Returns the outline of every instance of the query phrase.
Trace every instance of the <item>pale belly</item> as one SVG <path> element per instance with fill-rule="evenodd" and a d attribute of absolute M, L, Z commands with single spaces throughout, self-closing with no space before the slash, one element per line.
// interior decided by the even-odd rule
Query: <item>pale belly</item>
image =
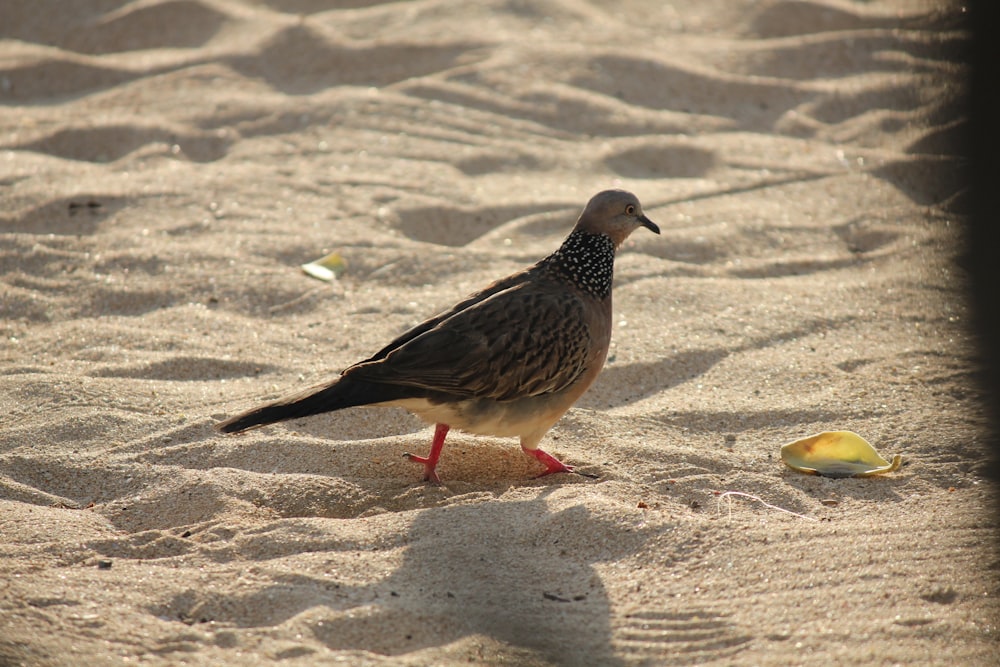
<path fill-rule="evenodd" d="M 530 439 L 537 434 L 538 438 L 553 425 L 573 403 L 572 397 L 556 394 L 550 396 L 504 402 L 476 399 L 451 403 L 434 403 L 424 399 L 406 399 L 389 403 L 404 408 L 430 424 L 446 424 L 454 428 L 474 434 L 507 437 L 515 436 Z"/>

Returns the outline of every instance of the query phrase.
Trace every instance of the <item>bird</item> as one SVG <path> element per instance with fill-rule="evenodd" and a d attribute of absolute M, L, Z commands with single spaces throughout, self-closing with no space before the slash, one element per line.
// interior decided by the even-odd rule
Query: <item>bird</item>
<path fill-rule="evenodd" d="M 605 363 L 611 340 L 613 267 L 616 252 L 633 231 L 643 227 L 659 235 L 661 229 L 644 214 L 637 196 L 624 190 L 605 190 L 591 197 L 561 247 L 530 267 L 494 282 L 398 336 L 375 354 L 348 367 L 332 380 L 251 409 L 218 423 L 217 430 L 232 434 L 268 424 L 358 406 L 400 406 L 436 427 L 428 456 L 405 453 L 405 457 L 424 466 L 424 481 L 441 484 L 437 467 L 446 436 L 451 428 L 474 434 L 519 438 L 522 450 L 545 467 L 540 476 L 576 470 L 538 447 L 543 437 L 593 383 Z"/>

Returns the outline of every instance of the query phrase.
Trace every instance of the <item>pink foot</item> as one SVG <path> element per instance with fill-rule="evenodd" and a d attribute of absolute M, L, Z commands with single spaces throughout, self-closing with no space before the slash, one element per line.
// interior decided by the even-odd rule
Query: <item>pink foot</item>
<path fill-rule="evenodd" d="M 565 464 L 546 452 L 540 449 L 529 449 L 522 447 L 523 451 L 527 454 L 533 457 L 546 466 L 546 470 L 536 477 L 540 477 L 555 473 L 565 472 L 570 473 L 576 472 L 573 466 Z M 576 473 L 589 477 L 592 476 L 582 473 Z"/>
<path fill-rule="evenodd" d="M 441 480 L 436 472 L 436 468 L 443 446 L 445 438 L 450 428 L 448 424 L 437 424 L 430 452 L 427 457 L 423 457 L 408 453 L 404 453 L 405 457 L 414 462 L 424 464 L 425 472 L 424 480 L 437 484 L 441 484 Z"/>

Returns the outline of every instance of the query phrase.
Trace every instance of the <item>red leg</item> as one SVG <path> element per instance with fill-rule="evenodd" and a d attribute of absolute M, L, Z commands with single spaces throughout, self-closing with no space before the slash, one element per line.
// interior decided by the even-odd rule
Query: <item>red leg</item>
<path fill-rule="evenodd" d="M 430 452 L 427 457 L 423 457 L 408 453 L 403 454 L 411 461 L 424 464 L 425 468 L 425 475 L 424 479 L 440 485 L 440 479 L 436 472 L 436 468 L 443 446 L 446 436 L 450 428 L 448 424 L 437 424 Z"/>
<path fill-rule="evenodd" d="M 539 477 L 554 473 L 565 472 L 574 472 L 573 466 L 566 465 L 548 453 L 540 449 L 527 449 L 522 446 L 523 451 L 527 454 L 533 457 L 546 466 L 546 470 L 539 475 Z"/>

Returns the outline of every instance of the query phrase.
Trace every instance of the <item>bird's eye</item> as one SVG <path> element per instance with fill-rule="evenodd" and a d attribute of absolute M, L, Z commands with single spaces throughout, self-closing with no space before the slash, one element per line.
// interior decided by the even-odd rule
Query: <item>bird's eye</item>
<path fill-rule="evenodd" d="M 630 204 L 626 206 L 625 211 L 626 215 L 632 216 L 636 214 L 636 210 L 635 206 Z"/>

